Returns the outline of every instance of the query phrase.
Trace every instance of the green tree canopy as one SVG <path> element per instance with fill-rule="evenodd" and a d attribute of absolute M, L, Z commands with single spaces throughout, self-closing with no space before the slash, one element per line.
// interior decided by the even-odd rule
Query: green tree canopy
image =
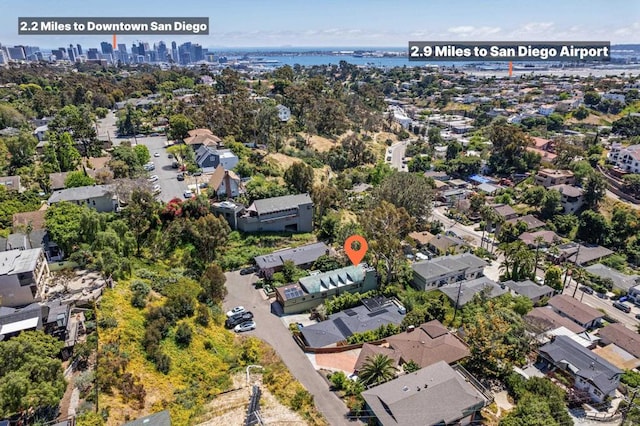
<path fill-rule="evenodd" d="M 89 186 L 95 184 L 95 180 L 91 177 L 87 175 L 84 171 L 71 171 L 67 176 L 64 183 L 66 188 L 72 188 L 76 187 Z"/>
<path fill-rule="evenodd" d="M 314 171 L 312 167 L 303 162 L 294 162 L 286 171 L 283 178 L 289 187 L 299 193 L 306 193 L 310 192 L 313 186 L 314 176 Z"/>
<path fill-rule="evenodd" d="M 7 341 L 0 342 L 0 417 L 10 416 L 23 410 L 57 406 L 63 395 L 66 387 L 61 362 L 58 357 L 63 345 L 59 340 L 40 331 L 27 331 Z"/>

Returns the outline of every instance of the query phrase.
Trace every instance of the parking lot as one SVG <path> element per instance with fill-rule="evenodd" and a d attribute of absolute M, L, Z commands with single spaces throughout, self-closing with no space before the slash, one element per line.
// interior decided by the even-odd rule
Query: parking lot
<path fill-rule="evenodd" d="M 149 175 L 158 175 L 158 181 L 153 183 L 160 185 L 162 190 L 157 199 L 167 202 L 173 198 L 183 198 L 183 194 L 187 187 L 186 181 L 177 181 L 178 170 L 172 167 L 173 159 L 168 158 L 168 154 L 165 147 L 166 141 L 166 136 L 158 136 L 156 137 L 149 137 L 137 138 L 137 143 L 147 146 L 151 155 L 151 161 L 155 166 L 155 170 L 149 172 Z M 153 156 L 156 152 L 160 155 L 157 157 Z"/>

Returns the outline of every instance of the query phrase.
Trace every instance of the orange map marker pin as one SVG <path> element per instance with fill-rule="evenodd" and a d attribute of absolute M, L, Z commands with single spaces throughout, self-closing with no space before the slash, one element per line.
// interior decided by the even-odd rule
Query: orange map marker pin
<path fill-rule="evenodd" d="M 352 235 L 345 240 L 344 246 L 344 250 L 348 257 L 354 265 L 358 265 L 362 260 L 366 254 L 368 249 L 368 245 L 366 241 L 362 236 L 358 235 Z M 353 249 L 353 243 L 359 243 L 360 249 Z"/>

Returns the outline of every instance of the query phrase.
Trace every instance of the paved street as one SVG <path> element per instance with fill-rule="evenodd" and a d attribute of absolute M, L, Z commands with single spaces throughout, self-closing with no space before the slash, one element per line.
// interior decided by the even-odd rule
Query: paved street
<path fill-rule="evenodd" d="M 402 161 L 405 155 L 406 148 L 410 141 L 403 141 L 401 142 L 395 142 L 392 146 L 388 147 L 385 153 L 385 157 L 386 163 L 390 165 L 394 169 L 401 171 L 405 171 L 407 170 L 405 165 L 403 165 Z M 387 159 L 392 158 L 389 160 Z"/>
<path fill-rule="evenodd" d="M 168 158 L 166 147 L 167 140 L 166 136 L 140 137 L 117 137 L 116 116 L 111 110 L 106 118 L 98 121 L 98 138 L 102 140 L 110 139 L 113 145 L 118 146 L 123 140 L 129 140 L 132 145 L 138 144 L 142 144 L 148 147 L 151 157 L 150 161 L 154 163 L 156 167 L 149 175 L 157 175 L 159 180 L 150 185 L 159 184 L 163 191 L 158 195 L 157 199 L 167 202 L 173 198 L 183 198 L 183 194 L 187 187 L 186 181 L 178 181 L 176 177 L 179 170 L 171 168 L 173 160 Z M 159 157 L 154 157 L 155 152 L 159 153 Z"/>
<path fill-rule="evenodd" d="M 575 291 L 576 285 L 575 280 L 570 280 L 563 292 L 563 294 L 571 296 L 594 308 L 604 310 L 608 316 L 620 322 L 632 330 L 636 330 L 639 321 L 634 318 L 636 314 L 640 313 L 640 309 L 632 304 L 627 302 L 628 305 L 632 306 L 632 310 L 629 314 L 613 307 L 611 299 L 602 299 L 595 295 L 590 295 L 585 293 L 580 290 Z"/>
<path fill-rule="evenodd" d="M 256 330 L 246 333 L 260 338 L 272 346 L 285 363 L 290 371 L 303 386 L 314 396 L 314 400 L 318 409 L 325 417 L 330 425 L 335 426 L 355 424 L 359 422 L 350 422 L 346 419 L 347 409 L 343 402 L 330 391 L 326 383 L 315 370 L 309 360 L 294 341 L 289 330 L 285 327 L 280 318 L 272 313 L 269 301 L 262 298 L 259 290 L 255 290 L 251 284 L 257 280 L 254 275 L 241 276 L 238 271 L 225 273 L 227 280 L 226 285 L 229 293 L 223 304 L 225 311 L 240 305 L 253 312 L 256 325 Z"/>

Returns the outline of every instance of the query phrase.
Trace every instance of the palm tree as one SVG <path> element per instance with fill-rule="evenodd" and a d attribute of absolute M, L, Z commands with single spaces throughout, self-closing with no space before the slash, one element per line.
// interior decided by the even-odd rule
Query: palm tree
<path fill-rule="evenodd" d="M 394 361 L 386 355 L 381 354 L 377 354 L 372 357 L 368 355 L 359 373 L 359 378 L 365 386 L 369 386 L 381 384 L 393 379 L 396 375 L 397 369 L 394 365 Z"/>
<path fill-rule="evenodd" d="M 545 239 L 541 236 L 536 236 L 534 239 L 535 244 L 536 242 L 535 259 L 535 267 L 536 269 L 538 265 L 538 261 L 539 249 L 540 245 L 544 240 Z"/>

